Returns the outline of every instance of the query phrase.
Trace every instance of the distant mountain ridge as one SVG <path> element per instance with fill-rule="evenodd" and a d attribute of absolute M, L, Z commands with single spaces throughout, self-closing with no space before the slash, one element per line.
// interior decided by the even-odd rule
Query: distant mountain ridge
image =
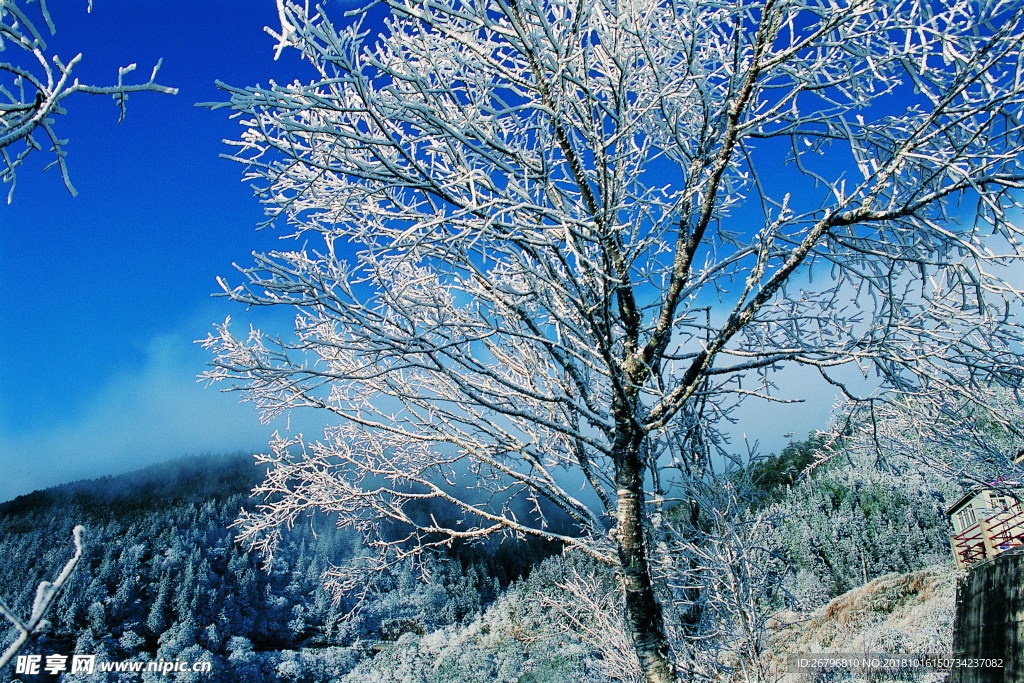
<path fill-rule="evenodd" d="M 248 492 L 262 479 L 265 469 L 254 466 L 251 454 L 234 453 L 225 455 L 184 456 L 122 474 L 74 481 L 21 495 L 0 504 L 0 514 L 16 514 L 29 511 L 39 511 L 55 505 L 66 505 L 72 502 L 84 504 L 154 508 L 185 499 L 208 499 Z M 145 497 L 137 496 L 140 491 L 145 491 Z"/>
<path fill-rule="evenodd" d="M 18 497 L 0 505 L 0 594 L 17 614 L 29 614 L 36 585 L 57 575 L 72 553 L 71 528 L 79 523 L 86 528 L 83 557 L 47 616 L 53 626 L 29 645 L 25 653 L 46 656 L 95 655 L 100 662 L 144 662 L 167 661 L 210 662 L 216 681 L 253 683 L 279 681 L 333 682 L 409 633 L 432 633 L 464 623 L 489 606 L 510 582 L 552 551 L 533 551 L 527 542 L 450 551 L 430 558 L 431 582 L 418 581 L 416 568 L 408 562 L 372 579 L 368 594 L 332 600 L 323 583 L 325 573 L 359 561 L 362 539 L 324 515 L 304 519 L 283 534 L 271 566 L 238 543 L 232 523 L 242 509 L 256 504 L 249 492 L 266 474 L 246 455 L 179 458 L 125 474 L 68 483 Z M 184 671 L 170 676 L 119 673 L 118 681 L 199 681 Z M 52 676 L 18 676 L 21 683 L 53 680 Z M 0 682 L 11 680 L 12 669 L 0 670 Z M 0 629 L 0 650 L 12 635 Z M 348 619 L 349 612 L 362 600 L 362 610 Z"/>

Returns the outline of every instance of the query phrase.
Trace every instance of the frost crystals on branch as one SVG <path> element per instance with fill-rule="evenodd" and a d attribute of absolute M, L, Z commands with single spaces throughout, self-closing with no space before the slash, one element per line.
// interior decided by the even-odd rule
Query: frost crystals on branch
<path fill-rule="evenodd" d="M 780 370 L 797 365 L 818 374 L 847 398 L 883 401 L 894 395 L 946 393 L 984 402 L 992 385 L 1021 383 L 1021 293 L 1010 277 L 1023 258 L 1016 216 L 1022 184 L 1023 6 L 1016 0 L 739 0 L 730 3 L 653 0 L 382 0 L 390 12 L 383 28 L 333 24 L 323 11 L 280 0 L 279 49 L 298 49 L 318 75 L 313 82 L 226 89 L 244 131 L 234 150 L 274 222 L 309 246 L 259 255 L 224 292 L 243 305 L 294 308 L 294 332 L 237 334 L 226 322 L 204 342 L 217 356 L 206 376 L 243 392 L 267 417 L 303 406 L 322 410 L 339 425 L 302 449 L 275 446 L 261 509 L 243 521 L 245 537 L 272 551 L 276 529 L 313 509 L 330 509 L 385 554 L 497 533 L 552 538 L 618 569 L 627 629 L 647 680 L 672 681 L 684 661 L 669 646 L 659 557 L 672 524 L 692 525 L 691 539 L 700 540 L 703 509 L 686 492 L 701 491 L 740 401 L 791 401 L 800 393 L 776 387 Z M 685 617 L 680 632 L 697 642 L 701 620 Z M 444 518 L 426 513 L 424 501 L 448 505 Z M 689 577 L 714 576 L 696 565 L 685 569 Z"/>
<path fill-rule="evenodd" d="M 66 62 L 57 55 L 50 54 L 39 24 L 40 18 L 50 35 L 56 34 L 56 29 L 45 0 L 0 0 L 0 122 L 0 181 L 11 184 L 7 203 L 12 200 L 17 169 L 33 151 L 41 151 L 46 144 L 55 157 L 52 164 L 59 168 L 66 188 L 72 195 L 76 194 L 65 161 L 64 140 L 59 138 L 54 128 L 54 117 L 65 113 L 62 104 L 64 99 L 75 93 L 112 96 L 119 109 L 121 121 L 124 117 L 128 93 L 146 91 L 176 94 L 177 89 L 159 85 L 156 81 L 159 63 L 154 67 L 148 80 L 137 84 L 125 83 L 125 76 L 136 69 L 135 63 L 119 69 L 116 85 L 100 86 L 81 83 L 72 73 L 83 57 L 79 53 Z M 28 11 L 27 5 L 36 5 L 37 11 Z M 14 148 L 19 141 L 23 145 L 20 150 Z"/>
<path fill-rule="evenodd" d="M 28 620 L 24 622 L 13 613 L 2 599 L 0 599 L 0 614 L 8 620 L 18 631 L 18 637 L 0 656 L 0 671 L 12 660 L 33 635 L 44 629 L 48 624 L 44 617 L 52 602 L 74 570 L 83 552 L 83 540 L 84 528 L 80 525 L 73 528 L 73 536 L 75 547 L 75 553 L 65 566 L 59 575 L 53 582 L 43 581 L 38 586 L 31 614 Z"/>

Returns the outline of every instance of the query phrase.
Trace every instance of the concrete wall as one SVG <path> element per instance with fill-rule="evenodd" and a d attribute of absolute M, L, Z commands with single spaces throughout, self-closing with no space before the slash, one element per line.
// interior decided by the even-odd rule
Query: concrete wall
<path fill-rule="evenodd" d="M 956 657 L 1003 660 L 1005 668 L 987 668 L 961 669 L 953 672 L 949 683 L 1024 682 L 1024 552 L 1015 551 L 1005 553 L 972 570 L 958 582 L 954 631 L 953 653 Z"/>

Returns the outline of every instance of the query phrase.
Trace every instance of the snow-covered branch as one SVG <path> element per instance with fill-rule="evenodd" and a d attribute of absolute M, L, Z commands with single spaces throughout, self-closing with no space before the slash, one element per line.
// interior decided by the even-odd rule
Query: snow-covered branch
<path fill-rule="evenodd" d="M 53 582 L 43 581 L 38 585 L 31 614 L 27 620 L 23 621 L 0 598 L 0 614 L 9 621 L 18 632 L 17 638 L 0 656 L 0 669 L 4 668 L 26 644 L 31 636 L 46 628 L 48 624 L 44 617 L 51 604 L 73 572 L 83 552 L 83 540 L 84 528 L 79 525 L 72 530 L 76 552 Z"/>
<path fill-rule="evenodd" d="M 273 527 L 314 506 L 340 513 L 342 523 L 368 529 L 376 516 L 407 525 L 406 549 L 500 532 L 541 536 L 577 547 L 620 568 L 629 631 L 650 680 L 670 678 L 663 616 L 653 586 L 650 549 L 665 535 L 665 502 L 706 477 L 710 452 L 728 450 L 722 430 L 742 400 L 790 400 L 776 389 L 778 370 L 811 367 L 846 396 L 883 403 L 916 394 L 979 395 L 1024 382 L 1022 366 L 1020 189 L 1024 183 L 1024 63 L 1018 58 L 1024 11 L 1016 0 L 894 1 L 759 0 L 724 3 L 617 0 L 383 0 L 391 12 L 380 32 L 283 0 L 277 50 L 297 49 L 319 74 L 314 82 L 224 88 L 244 129 L 233 150 L 274 222 L 313 246 L 262 254 L 222 291 L 240 304 L 296 308 L 294 332 L 279 336 L 221 326 L 203 342 L 217 357 L 205 377 L 244 392 L 266 418 L 301 406 L 323 409 L 344 425 L 304 451 L 305 467 L 276 454 L 263 511 L 242 521 L 250 538 L 273 550 Z M 406 510 L 424 495 L 459 510 L 458 524 L 422 519 Z M 549 528 L 552 509 L 571 521 L 571 532 Z"/>
<path fill-rule="evenodd" d="M 67 141 L 59 137 L 54 126 L 56 116 L 64 114 L 63 101 L 75 93 L 112 96 L 123 120 L 128 95 L 134 92 L 149 91 L 176 95 L 177 89 L 161 85 L 156 80 L 160 64 L 155 65 L 147 80 L 137 83 L 126 82 L 126 77 L 138 67 L 134 64 L 119 68 L 115 85 L 92 85 L 80 82 L 73 74 L 83 58 L 80 53 L 67 60 L 49 52 L 43 33 L 55 34 L 56 29 L 45 0 L 0 0 L 0 50 L 5 54 L 0 60 L 0 180 L 11 185 L 7 202 L 12 200 L 17 170 L 31 153 L 46 148 L 55 156 L 52 164 L 59 169 L 65 186 L 72 195 L 76 194 L 66 164 L 64 146 Z M 27 5 L 35 5 L 35 11 L 30 11 Z M 41 19 L 45 29 L 38 26 Z"/>

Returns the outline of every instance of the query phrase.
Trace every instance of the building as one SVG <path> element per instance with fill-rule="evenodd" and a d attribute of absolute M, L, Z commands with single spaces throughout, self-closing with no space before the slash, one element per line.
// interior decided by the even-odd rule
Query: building
<path fill-rule="evenodd" d="M 1007 550 L 1024 545 L 1024 506 L 1021 502 L 1024 498 L 1024 488 L 1018 482 L 994 482 L 991 486 L 973 488 L 947 509 L 946 513 L 951 519 L 954 529 L 951 546 L 959 568 L 966 568 L 978 562 L 992 558 Z"/>

